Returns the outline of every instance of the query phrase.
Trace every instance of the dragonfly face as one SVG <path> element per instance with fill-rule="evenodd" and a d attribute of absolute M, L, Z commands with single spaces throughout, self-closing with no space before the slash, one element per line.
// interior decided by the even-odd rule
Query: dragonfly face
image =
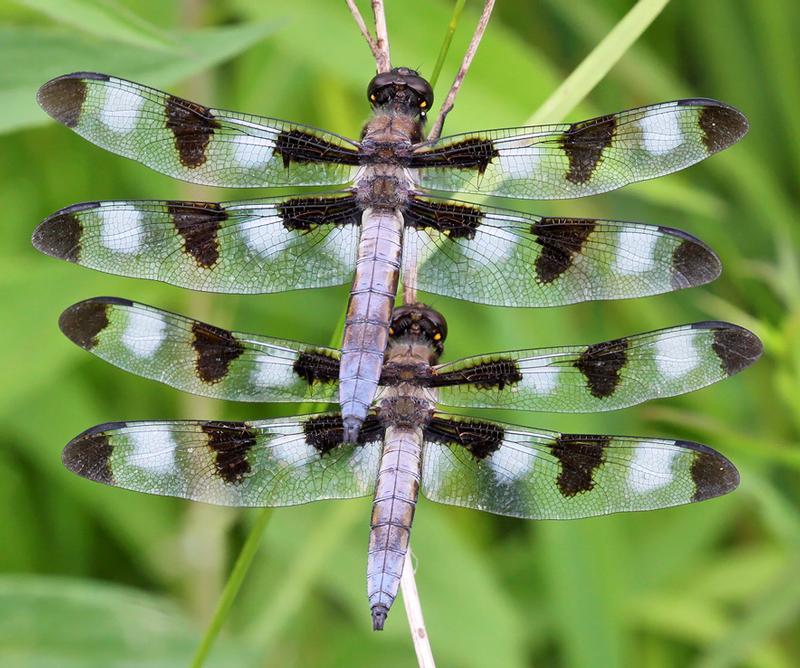
<path fill-rule="evenodd" d="M 416 114 L 424 119 L 433 102 L 433 91 L 429 83 L 414 70 L 403 67 L 397 67 L 388 72 L 378 74 L 368 85 L 367 94 L 373 109 L 396 110 L 412 115 Z"/>

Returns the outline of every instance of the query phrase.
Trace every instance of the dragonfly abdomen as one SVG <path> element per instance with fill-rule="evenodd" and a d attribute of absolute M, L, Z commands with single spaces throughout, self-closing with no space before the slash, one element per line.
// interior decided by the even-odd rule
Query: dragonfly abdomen
<path fill-rule="evenodd" d="M 406 426 L 387 426 L 385 436 L 385 443 L 377 482 L 372 514 L 368 556 L 367 577 L 368 594 L 372 615 L 374 630 L 381 630 L 398 591 L 420 486 L 422 431 L 420 427 Z"/>
<path fill-rule="evenodd" d="M 349 302 L 344 332 L 340 372 L 340 402 L 342 409 L 345 442 L 356 442 L 360 428 L 373 401 L 381 374 L 388 337 L 388 330 L 399 280 L 403 227 L 403 216 L 397 209 L 369 208 L 364 211 L 355 275 Z"/>

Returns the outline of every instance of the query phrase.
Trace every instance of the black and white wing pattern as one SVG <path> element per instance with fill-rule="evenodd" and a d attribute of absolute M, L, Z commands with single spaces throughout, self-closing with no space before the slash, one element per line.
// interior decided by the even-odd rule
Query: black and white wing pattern
<path fill-rule="evenodd" d="M 38 102 L 50 116 L 93 143 L 112 152 L 138 161 L 166 175 L 199 184 L 230 187 L 272 187 L 296 185 L 342 185 L 351 182 L 358 162 L 358 144 L 340 136 L 311 127 L 230 111 L 210 108 L 136 83 L 99 73 L 79 72 L 58 77 L 43 85 L 38 92 Z"/>
<path fill-rule="evenodd" d="M 756 334 L 730 323 L 711 321 L 669 328 L 590 345 L 498 353 L 467 358 L 436 366 L 428 383 L 436 389 L 438 403 L 449 406 L 512 409 L 557 412 L 589 412 L 619 409 L 652 399 L 679 395 L 693 391 L 724 379 L 748 367 L 758 359 L 764 349 Z"/>
<path fill-rule="evenodd" d="M 120 201 L 88 202 L 67 207 L 48 217 L 34 230 L 33 243 L 38 250 L 52 256 L 113 274 L 159 280 L 175 285 L 203 291 L 246 294 L 341 285 L 351 280 L 356 261 L 361 211 L 351 193 L 338 193 L 306 197 L 283 197 L 227 203 L 172 201 Z"/>
<path fill-rule="evenodd" d="M 432 143 L 420 145 L 411 160 L 411 166 L 418 169 L 418 183 L 423 188 L 441 191 L 471 193 L 523 199 L 568 199 L 609 191 L 631 183 L 653 178 L 685 168 L 737 142 L 748 130 L 747 120 L 739 111 L 719 101 L 701 98 L 680 100 L 642 107 L 579 122 L 473 132 L 445 137 Z"/>
<path fill-rule="evenodd" d="M 738 486 L 739 476 L 733 464 L 718 452 L 699 443 L 641 437 L 565 434 L 517 427 L 467 418 L 436 415 L 426 430 L 422 469 L 421 491 L 429 500 L 515 517 L 533 519 L 572 519 L 628 511 L 643 511 L 695 502 L 726 494 Z"/>
<path fill-rule="evenodd" d="M 192 319 L 119 298 L 101 297 L 79 302 L 65 310 L 58 321 L 62 332 L 77 345 L 118 367 L 140 376 L 158 381 L 178 389 L 220 399 L 255 402 L 337 402 L 340 351 L 257 335 L 230 331 Z"/>
<path fill-rule="evenodd" d="M 213 421 L 119 422 L 98 425 L 84 432 L 68 443 L 62 454 L 63 464 L 76 474 L 101 483 L 151 494 L 177 497 L 214 504 L 240 507 L 296 505 L 326 499 L 354 498 L 372 494 L 377 476 L 384 432 L 373 418 L 364 423 L 359 444 L 343 445 L 340 414 L 319 414 L 300 417 L 244 422 Z"/>
<path fill-rule="evenodd" d="M 546 217 L 445 199 L 413 196 L 404 213 L 406 225 L 403 254 L 403 280 L 408 285 L 424 291 L 485 304 L 519 307 L 554 306 L 592 300 L 641 297 L 704 284 L 717 278 L 721 270 L 719 259 L 703 242 L 688 234 L 671 228 L 612 220 Z"/>

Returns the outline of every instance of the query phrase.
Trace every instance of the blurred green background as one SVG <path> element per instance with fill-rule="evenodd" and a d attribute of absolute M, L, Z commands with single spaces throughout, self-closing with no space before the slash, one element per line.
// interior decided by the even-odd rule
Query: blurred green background
<path fill-rule="evenodd" d="M 767 347 L 763 361 L 740 376 L 688 396 L 601 415 L 499 414 L 498 419 L 551 429 L 689 438 L 710 444 L 741 468 L 742 487 L 727 497 L 683 508 L 570 522 L 522 522 L 420 501 L 412 536 L 418 583 L 437 664 L 444 667 L 743 666 L 774 668 L 800 666 L 800 345 L 800 250 L 798 232 L 800 5 L 794 0 L 675 0 L 568 120 L 683 96 L 717 97 L 744 110 L 753 128 L 741 144 L 685 172 L 588 200 L 529 204 L 528 211 L 629 219 L 678 227 L 704 238 L 722 257 L 724 275 L 710 286 L 647 299 L 542 310 L 506 310 L 431 297 L 450 322 L 447 358 L 502 349 L 591 342 L 701 319 L 729 319 L 757 331 Z M 244 297 L 193 294 L 170 286 L 109 276 L 38 255 L 28 240 L 36 223 L 56 209 L 78 201 L 117 198 L 233 198 L 261 195 L 187 186 L 102 151 L 52 122 L 34 104 L 35 89 L 52 76 L 76 70 L 99 70 L 154 85 L 212 105 L 309 123 L 356 136 L 368 112 L 364 90 L 375 66 L 345 7 L 334 0 L 29 0 L 0 2 L 0 196 L 4 213 L 0 271 L 4 340 L 0 350 L 0 664 L 4 666 L 187 666 L 255 512 L 223 509 L 102 487 L 69 474 L 60 464 L 60 449 L 71 437 L 93 424 L 110 420 L 168 418 L 256 418 L 292 412 L 292 406 L 240 406 L 193 398 L 115 369 L 72 346 L 55 325 L 62 308 L 93 295 L 119 295 L 242 330 L 327 344 L 346 303 L 347 288 Z M 210 666 L 410 666 L 415 662 L 401 603 L 396 606 L 382 635 L 371 632 L 364 580 L 370 499 L 276 510 Z M 500 2 L 445 132 L 508 126 L 524 122 L 634 3 L 629 0 L 507 0 Z M 393 62 L 431 72 L 453 6 L 446 0 L 388 0 Z M 442 99 L 477 18 L 480 2 L 468 2 L 436 92 Z"/>

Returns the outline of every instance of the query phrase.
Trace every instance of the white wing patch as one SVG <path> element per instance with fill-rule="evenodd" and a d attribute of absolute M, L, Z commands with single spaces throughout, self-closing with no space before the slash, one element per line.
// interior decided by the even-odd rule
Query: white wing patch
<path fill-rule="evenodd" d="M 533 470 L 536 454 L 533 449 L 520 449 L 504 444 L 499 450 L 491 455 L 486 461 L 491 468 L 498 482 L 502 484 L 509 484 L 530 474 Z"/>
<path fill-rule="evenodd" d="M 695 342 L 696 336 L 689 332 L 681 332 L 681 336 L 676 336 L 675 333 L 665 333 L 658 338 L 655 343 L 655 359 L 659 371 L 665 378 L 674 379 L 682 377 L 696 368 L 701 364 L 702 360 Z"/>
<path fill-rule="evenodd" d="M 659 447 L 652 443 L 646 446 L 636 446 L 628 474 L 628 483 L 631 489 L 639 493 L 646 493 L 663 487 L 671 483 L 675 477 L 672 469 L 673 461 L 679 452 L 677 448 Z"/>
<path fill-rule="evenodd" d="M 645 148 L 651 155 L 662 155 L 668 153 L 682 145 L 684 141 L 683 133 L 679 124 L 679 113 L 675 112 L 665 111 L 664 107 L 648 112 L 639 122 L 642 133 L 642 140 Z"/>
<path fill-rule="evenodd" d="M 133 131 L 139 119 L 139 112 L 146 98 L 137 93 L 128 91 L 123 88 L 115 86 L 107 86 L 105 103 L 100 113 L 100 121 L 113 131 L 122 134 Z M 111 80 L 116 83 L 125 84 L 114 79 Z"/>
<path fill-rule="evenodd" d="M 619 274 L 630 275 L 643 273 L 652 269 L 654 265 L 655 253 L 658 236 L 654 234 L 644 234 L 640 232 L 623 230 L 619 235 L 618 247 L 615 262 L 615 268 Z"/>
<path fill-rule="evenodd" d="M 175 472 L 175 443 L 170 432 L 166 431 L 133 431 L 125 434 L 131 446 L 131 450 L 127 463 L 155 474 L 163 475 Z"/>
<path fill-rule="evenodd" d="M 129 254 L 134 253 L 140 249 L 144 236 L 144 230 L 142 224 L 143 212 L 132 208 L 122 209 L 105 207 L 101 205 L 97 210 L 97 214 L 101 221 L 100 243 L 111 251 Z"/>
<path fill-rule="evenodd" d="M 250 135 L 241 135 L 233 139 L 233 157 L 237 165 L 248 168 L 258 168 L 265 167 L 273 157 L 274 147 L 274 140 L 270 138 L 255 137 Z"/>
<path fill-rule="evenodd" d="M 558 377 L 560 372 L 560 368 L 555 366 L 550 366 L 552 360 L 549 358 L 543 358 L 520 361 L 520 368 L 522 375 L 522 379 L 519 384 L 520 386 L 531 390 L 537 394 L 542 396 L 552 394 L 558 384 Z M 514 387 L 510 386 L 507 391 L 513 391 Z"/>
<path fill-rule="evenodd" d="M 292 362 L 287 359 L 278 359 L 269 355 L 264 355 L 257 360 L 253 368 L 251 379 L 254 386 L 260 390 L 268 388 L 272 388 L 280 392 L 291 387 L 300 379 L 294 372 Z"/>
<path fill-rule="evenodd" d="M 122 343 L 134 355 L 141 358 L 147 358 L 154 355 L 165 339 L 166 324 L 161 315 L 153 312 L 130 311 L 128 315 L 127 325 L 122 336 Z"/>

